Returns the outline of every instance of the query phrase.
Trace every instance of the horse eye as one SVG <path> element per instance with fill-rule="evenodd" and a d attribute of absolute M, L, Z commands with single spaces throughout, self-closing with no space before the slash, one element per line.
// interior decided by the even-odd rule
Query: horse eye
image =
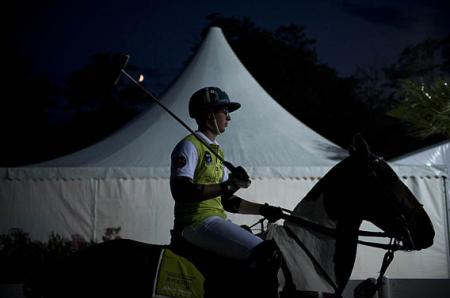
<path fill-rule="evenodd" d="M 377 156 L 376 158 L 375 156 L 374 163 L 378 164 L 384 161 L 383 157 L 381 157 Z"/>
<path fill-rule="evenodd" d="M 368 172 L 368 176 L 371 178 L 376 178 L 377 176 L 377 175 L 376 171 L 372 170 Z"/>

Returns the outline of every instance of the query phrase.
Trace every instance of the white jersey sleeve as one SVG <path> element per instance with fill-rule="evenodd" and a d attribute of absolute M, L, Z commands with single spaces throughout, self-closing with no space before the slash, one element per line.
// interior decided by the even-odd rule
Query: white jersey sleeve
<path fill-rule="evenodd" d="M 193 179 L 195 171 L 198 161 L 198 155 L 196 147 L 188 140 L 183 140 L 177 144 L 177 145 L 174 149 L 171 156 L 171 177 L 187 177 Z"/>
<path fill-rule="evenodd" d="M 228 167 L 227 169 L 224 165 L 223 167 L 223 171 L 222 182 L 224 182 L 228 180 L 229 178 L 229 172 Z"/>

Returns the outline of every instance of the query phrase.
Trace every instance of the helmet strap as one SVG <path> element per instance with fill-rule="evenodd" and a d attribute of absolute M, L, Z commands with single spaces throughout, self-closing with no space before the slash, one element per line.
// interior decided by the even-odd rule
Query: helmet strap
<path fill-rule="evenodd" d="M 214 112 L 210 112 L 210 114 L 212 117 L 213 126 L 212 128 L 213 132 L 217 135 L 220 135 L 220 131 L 218 127 L 217 121 Z M 211 99 L 209 91 L 209 88 L 206 88 L 205 91 L 205 98 L 207 103 L 211 103 Z"/>
<path fill-rule="evenodd" d="M 217 121 L 215 115 L 215 113 L 213 112 L 211 112 L 213 123 L 213 127 L 215 131 L 214 131 L 216 135 L 220 135 L 220 131 L 218 127 Z"/>

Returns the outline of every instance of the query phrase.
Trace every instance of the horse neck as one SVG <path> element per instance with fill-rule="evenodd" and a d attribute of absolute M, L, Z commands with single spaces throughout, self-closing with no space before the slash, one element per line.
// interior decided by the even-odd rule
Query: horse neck
<path fill-rule="evenodd" d="M 324 204 L 325 196 L 318 188 L 312 190 L 300 203 L 294 211 L 293 215 L 303 218 L 320 225 L 326 227 L 336 230 L 336 238 L 315 230 L 297 226 L 297 225 L 286 223 L 286 228 L 294 232 L 297 237 L 303 244 L 317 263 L 315 267 L 319 267 L 325 272 L 318 272 L 326 283 L 333 283 L 341 293 L 350 277 L 354 264 L 356 253 L 358 233 L 362 220 L 340 220 L 332 219 L 328 216 Z"/>
<path fill-rule="evenodd" d="M 293 211 L 292 215 L 294 215 L 303 218 L 320 225 L 330 228 L 335 229 L 337 224 L 337 221 L 331 219 L 327 214 L 324 202 L 325 197 L 324 193 L 318 191 L 314 191 L 317 189 L 313 189 L 297 206 Z"/>

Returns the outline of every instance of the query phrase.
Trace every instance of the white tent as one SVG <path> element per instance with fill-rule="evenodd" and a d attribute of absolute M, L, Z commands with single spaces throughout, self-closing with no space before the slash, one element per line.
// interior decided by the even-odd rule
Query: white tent
<path fill-rule="evenodd" d="M 446 140 L 437 144 L 432 145 L 398 157 L 389 161 L 395 164 L 402 165 L 421 165 L 442 167 L 446 169 L 449 174 L 450 172 L 450 140 Z"/>
<path fill-rule="evenodd" d="M 450 140 L 446 140 L 439 143 L 435 144 L 429 146 L 395 158 L 389 161 L 397 164 L 410 165 L 446 165 L 449 170 L 450 168 Z"/>
<path fill-rule="evenodd" d="M 170 153 L 175 144 L 188 132 L 157 105 L 111 136 L 92 146 L 70 155 L 28 167 L 0 169 L 0 233 L 6 232 L 8 228 L 19 227 L 30 233 L 33 238 L 46 239 L 51 230 L 67 236 L 76 233 L 89 239 L 99 239 L 106 228 L 121 226 L 121 236 L 151 243 L 168 243 L 173 217 L 173 201 L 168 187 Z M 240 191 L 240 195 L 254 201 L 265 202 L 291 209 L 333 165 L 346 154 L 342 149 L 314 132 L 287 112 L 270 97 L 247 71 L 233 52 L 219 28 L 211 28 L 198 52 L 186 69 L 172 86 L 161 98 L 161 102 L 193 128 L 195 123 L 187 115 L 188 99 L 193 92 L 204 86 L 217 86 L 225 90 L 231 98 L 241 103 L 243 108 L 232 114 L 231 124 L 227 131 L 219 140 L 225 151 L 227 161 L 246 168 L 253 180 L 252 186 L 248 189 Z M 418 252 L 398 266 L 391 265 L 394 273 L 403 278 L 413 276 L 437 277 L 448 276 L 447 268 L 441 258 L 447 254 L 439 250 Z M 417 166 L 397 169 L 407 184 L 422 195 L 424 205 L 433 207 L 434 197 L 440 190 L 439 179 L 422 180 L 422 177 L 441 177 L 441 171 L 427 167 Z M 363 258 L 357 261 L 353 278 L 375 276 L 382 257 L 381 252 L 368 251 L 370 258 Z M 255 216 L 231 216 L 232 220 L 244 224 L 254 224 L 259 218 Z M 410 269 L 415 266 L 420 267 L 419 272 Z M 437 206 L 436 212 L 442 212 L 441 206 Z M 422 266 L 425 259 L 431 262 Z M 361 249 L 363 255 L 367 250 Z"/>
<path fill-rule="evenodd" d="M 448 176 L 450 173 L 450 140 L 447 140 L 415 151 L 398 157 L 390 160 L 393 164 L 409 166 L 413 165 L 414 166 L 421 165 L 432 166 L 441 168 L 446 171 Z M 449 205 L 450 207 L 450 184 L 449 179 L 446 180 L 447 200 L 446 202 L 447 206 L 447 212 L 450 212 Z"/>
<path fill-rule="evenodd" d="M 450 139 L 442 142 L 415 151 L 390 160 L 394 165 L 411 166 L 425 166 L 437 168 L 448 175 L 445 177 L 441 177 L 441 185 L 442 193 L 440 197 L 443 200 L 439 201 L 439 197 L 436 198 L 435 203 L 435 210 L 438 211 L 438 204 L 441 204 L 443 211 L 436 215 L 434 223 L 442 224 L 442 231 L 445 236 L 442 240 L 446 240 L 442 248 L 446 247 L 447 257 L 447 266 L 450 273 L 450 267 L 449 263 L 450 255 L 450 241 L 449 237 L 450 223 L 450 183 L 449 179 L 450 175 Z M 434 249 L 438 248 L 435 244 Z"/>

